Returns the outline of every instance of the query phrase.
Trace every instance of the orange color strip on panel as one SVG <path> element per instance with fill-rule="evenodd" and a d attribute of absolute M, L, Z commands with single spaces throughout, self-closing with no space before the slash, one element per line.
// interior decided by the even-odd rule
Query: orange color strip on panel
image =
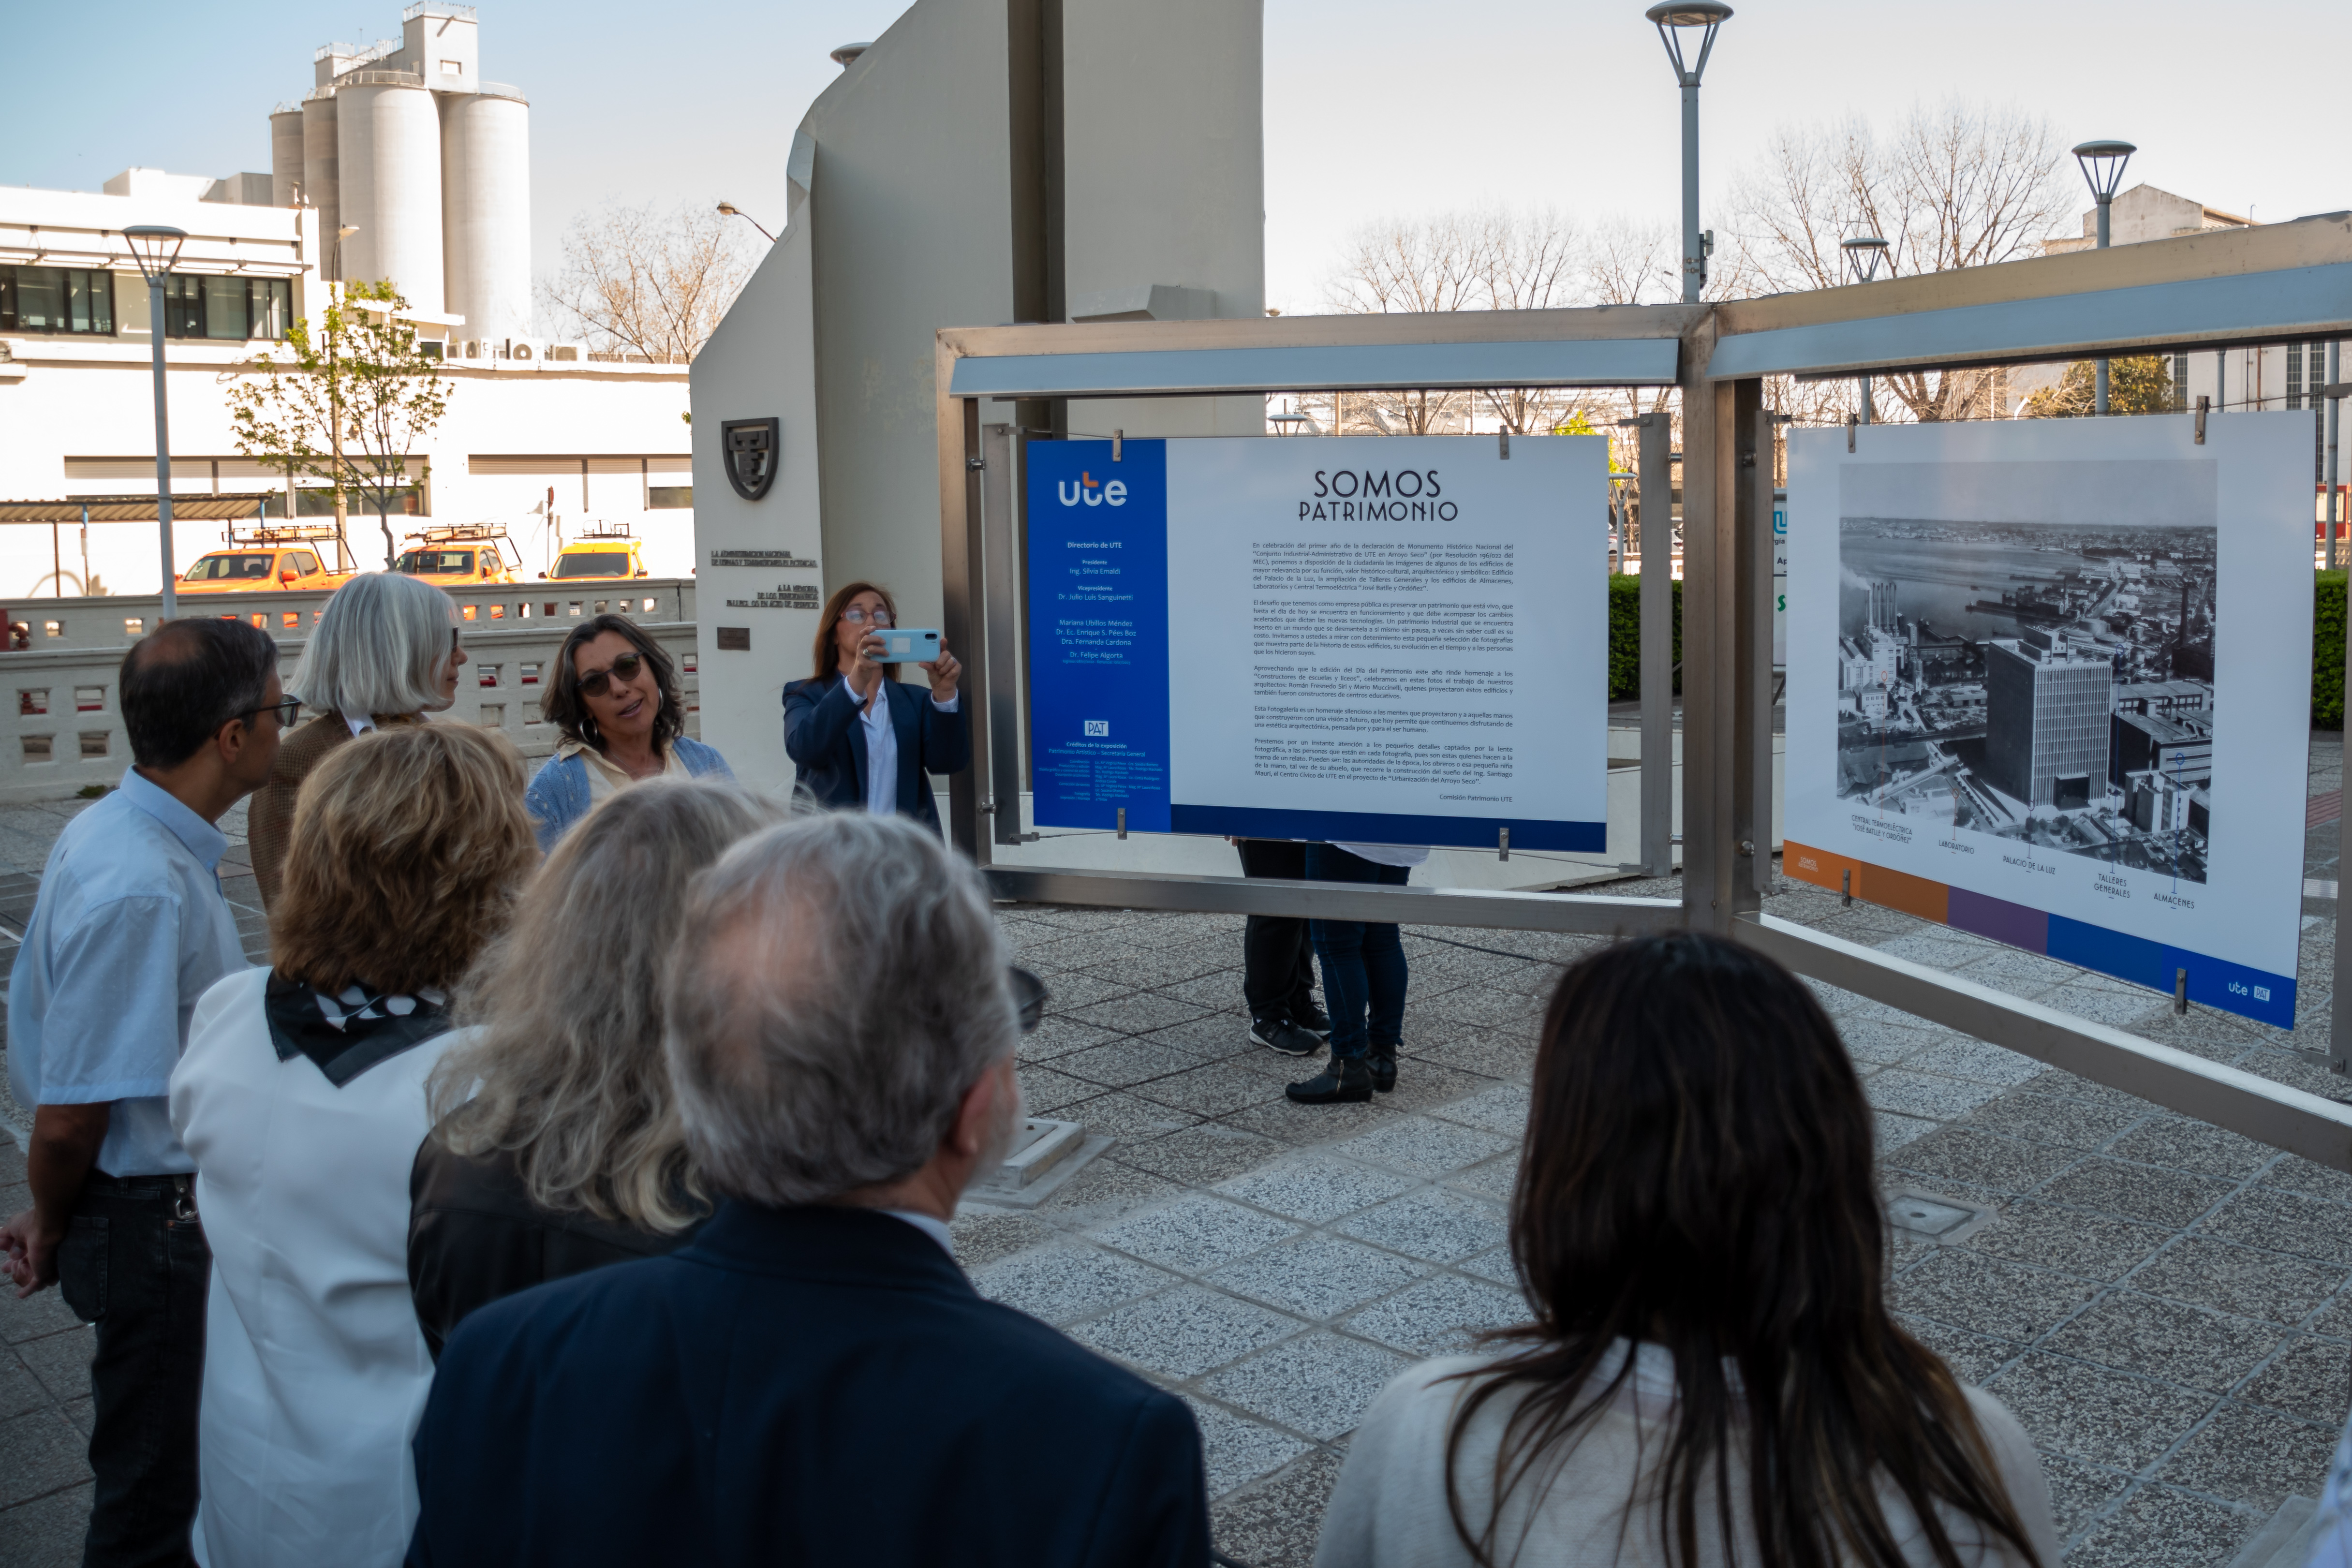
<path fill-rule="evenodd" d="M 1866 863 L 1855 879 L 1855 894 L 1879 905 L 1939 923 L 1947 923 L 1949 889 L 1945 884 Z"/>
<path fill-rule="evenodd" d="M 1783 841 L 1782 871 L 1788 877 L 1838 891 L 1844 891 L 1844 874 L 1850 871 L 1854 874 L 1854 892 L 1860 893 L 1861 863 L 1851 858 L 1814 848 L 1793 841 Z"/>

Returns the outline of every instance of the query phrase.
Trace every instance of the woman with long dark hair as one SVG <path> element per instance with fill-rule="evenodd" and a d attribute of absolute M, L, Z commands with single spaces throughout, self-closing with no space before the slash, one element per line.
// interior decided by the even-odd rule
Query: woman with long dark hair
<path fill-rule="evenodd" d="M 1570 968 L 1547 1012 L 1511 1219 L 1511 1254 L 1536 1321 L 1502 1335 L 1503 1357 L 1427 1362 L 1391 1383 L 1357 1433 L 1328 1512 L 1317 1561 L 1328 1564 L 1555 1563 L 1788 1568 L 2056 1568 L 2059 1554 L 2048 1495 L 2029 1438 L 1996 1400 L 1958 1384 L 1939 1359 L 1897 1327 L 1887 1307 L 1887 1226 L 1875 1180 L 1873 1115 L 1832 1026 L 1807 988 L 1772 961 L 1717 938 L 1685 933 L 1619 944 Z"/>

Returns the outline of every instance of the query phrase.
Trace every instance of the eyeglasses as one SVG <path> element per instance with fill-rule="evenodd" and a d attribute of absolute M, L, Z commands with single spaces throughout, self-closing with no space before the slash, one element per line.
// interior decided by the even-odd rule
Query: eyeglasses
<path fill-rule="evenodd" d="M 303 703 L 299 697 L 287 697 L 278 704 L 248 710 L 239 717 L 253 717 L 264 712 L 276 713 L 279 728 L 291 728 L 297 721 Z"/>
<path fill-rule="evenodd" d="M 870 613 L 853 606 L 843 613 L 842 619 L 855 626 L 870 625 L 877 627 L 887 627 L 894 625 L 894 616 L 888 609 L 877 608 Z"/>
<path fill-rule="evenodd" d="M 641 672 L 644 661 L 641 655 L 632 652 L 618 656 L 608 668 L 593 671 L 580 677 L 580 689 L 586 695 L 595 697 L 604 696 L 614 678 L 625 684 L 634 681 Z"/>
<path fill-rule="evenodd" d="M 1008 973 L 1017 1007 L 1019 1028 L 1024 1035 L 1032 1032 L 1038 1026 L 1051 995 L 1042 980 L 1033 973 L 1017 966 L 1009 966 Z"/>

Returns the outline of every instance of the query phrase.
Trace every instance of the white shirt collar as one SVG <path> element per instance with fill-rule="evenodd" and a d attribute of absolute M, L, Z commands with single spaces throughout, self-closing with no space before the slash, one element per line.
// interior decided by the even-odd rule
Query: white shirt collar
<path fill-rule="evenodd" d="M 955 1258 L 951 1232 L 947 1225 L 932 1215 L 916 1211 L 898 1209 L 884 1209 L 879 1211 L 899 1219 L 921 1231 L 938 1244 L 952 1261 Z"/>
<path fill-rule="evenodd" d="M 345 713 L 341 714 L 353 738 L 378 727 L 372 716 Z"/>

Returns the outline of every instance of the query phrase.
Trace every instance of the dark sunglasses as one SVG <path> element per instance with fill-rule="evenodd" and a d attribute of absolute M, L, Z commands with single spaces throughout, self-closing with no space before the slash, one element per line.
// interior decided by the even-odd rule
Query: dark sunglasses
<path fill-rule="evenodd" d="M 1024 1035 L 1032 1032 L 1038 1026 L 1050 996 L 1049 991 L 1037 975 L 1018 966 L 1010 966 L 1008 973 L 1017 1008 L 1019 1028 Z"/>
<path fill-rule="evenodd" d="M 635 680 L 644 665 L 643 656 L 632 651 L 616 657 L 609 668 L 593 671 L 580 677 L 580 689 L 584 694 L 593 697 L 604 697 L 615 677 L 625 684 Z"/>

